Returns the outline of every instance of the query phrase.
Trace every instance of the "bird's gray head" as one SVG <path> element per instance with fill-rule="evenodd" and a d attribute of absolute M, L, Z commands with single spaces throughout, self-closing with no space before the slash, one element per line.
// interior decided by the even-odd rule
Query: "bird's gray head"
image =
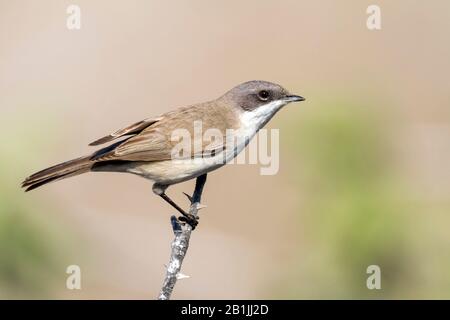
<path fill-rule="evenodd" d="M 240 107 L 245 111 L 253 111 L 262 106 L 265 106 L 269 104 L 277 104 L 282 106 L 291 102 L 304 101 L 305 99 L 300 96 L 291 94 L 284 88 L 277 84 L 265 81 L 251 81 L 240 84 L 229 91 L 223 96 L 220 98 L 228 101 L 226 102 L 236 107 Z"/>

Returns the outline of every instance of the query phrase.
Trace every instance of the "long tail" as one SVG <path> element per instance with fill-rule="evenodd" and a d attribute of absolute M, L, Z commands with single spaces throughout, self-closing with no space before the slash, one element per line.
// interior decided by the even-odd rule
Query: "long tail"
<path fill-rule="evenodd" d="M 89 171 L 94 163 L 91 159 L 91 155 L 89 156 L 83 157 L 75 159 L 65 162 L 59 164 L 48 168 L 38 172 L 32 175 L 25 179 L 22 183 L 22 187 L 27 189 L 24 191 L 29 191 L 48 183 L 69 177 L 81 174 Z"/>

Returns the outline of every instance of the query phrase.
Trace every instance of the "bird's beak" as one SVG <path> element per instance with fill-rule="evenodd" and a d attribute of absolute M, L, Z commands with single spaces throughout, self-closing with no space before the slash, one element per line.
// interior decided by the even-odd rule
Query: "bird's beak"
<path fill-rule="evenodd" d="M 296 95 L 288 95 L 286 96 L 285 96 L 284 100 L 287 102 L 297 102 L 304 101 L 305 99 L 304 97 Z"/>

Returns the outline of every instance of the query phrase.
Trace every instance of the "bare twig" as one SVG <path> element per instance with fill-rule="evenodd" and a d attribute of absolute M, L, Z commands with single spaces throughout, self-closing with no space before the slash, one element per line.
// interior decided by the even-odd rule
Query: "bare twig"
<path fill-rule="evenodd" d="M 169 264 L 167 266 L 165 279 L 161 290 L 158 297 L 158 300 L 169 300 L 177 280 L 188 277 L 180 273 L 183 260 L 186 255 L 192 230 L 192 227 L 188 224 L 181 225 L 175 216 L 171 216 L 171 224 L 175 237 L 171 245 L 172 246 Z M 200 204 L 203 188 L 205 184 L 207 175 L 203 174 L 197 178 L 194 192 L 192 197 L 186 194 L 191 203 L 189 213 L 197 217 L 198 211 L 205 206 Z"/>

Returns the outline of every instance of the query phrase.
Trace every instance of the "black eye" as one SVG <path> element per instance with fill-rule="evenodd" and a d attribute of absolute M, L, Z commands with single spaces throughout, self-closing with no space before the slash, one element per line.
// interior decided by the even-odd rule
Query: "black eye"
<path fill-rule="evenodd" d="M 263 90 L 258 93 L 258 95 L 259 99 L 265 101 L 269 99 L 270 95 L 269 91 Z"/>

